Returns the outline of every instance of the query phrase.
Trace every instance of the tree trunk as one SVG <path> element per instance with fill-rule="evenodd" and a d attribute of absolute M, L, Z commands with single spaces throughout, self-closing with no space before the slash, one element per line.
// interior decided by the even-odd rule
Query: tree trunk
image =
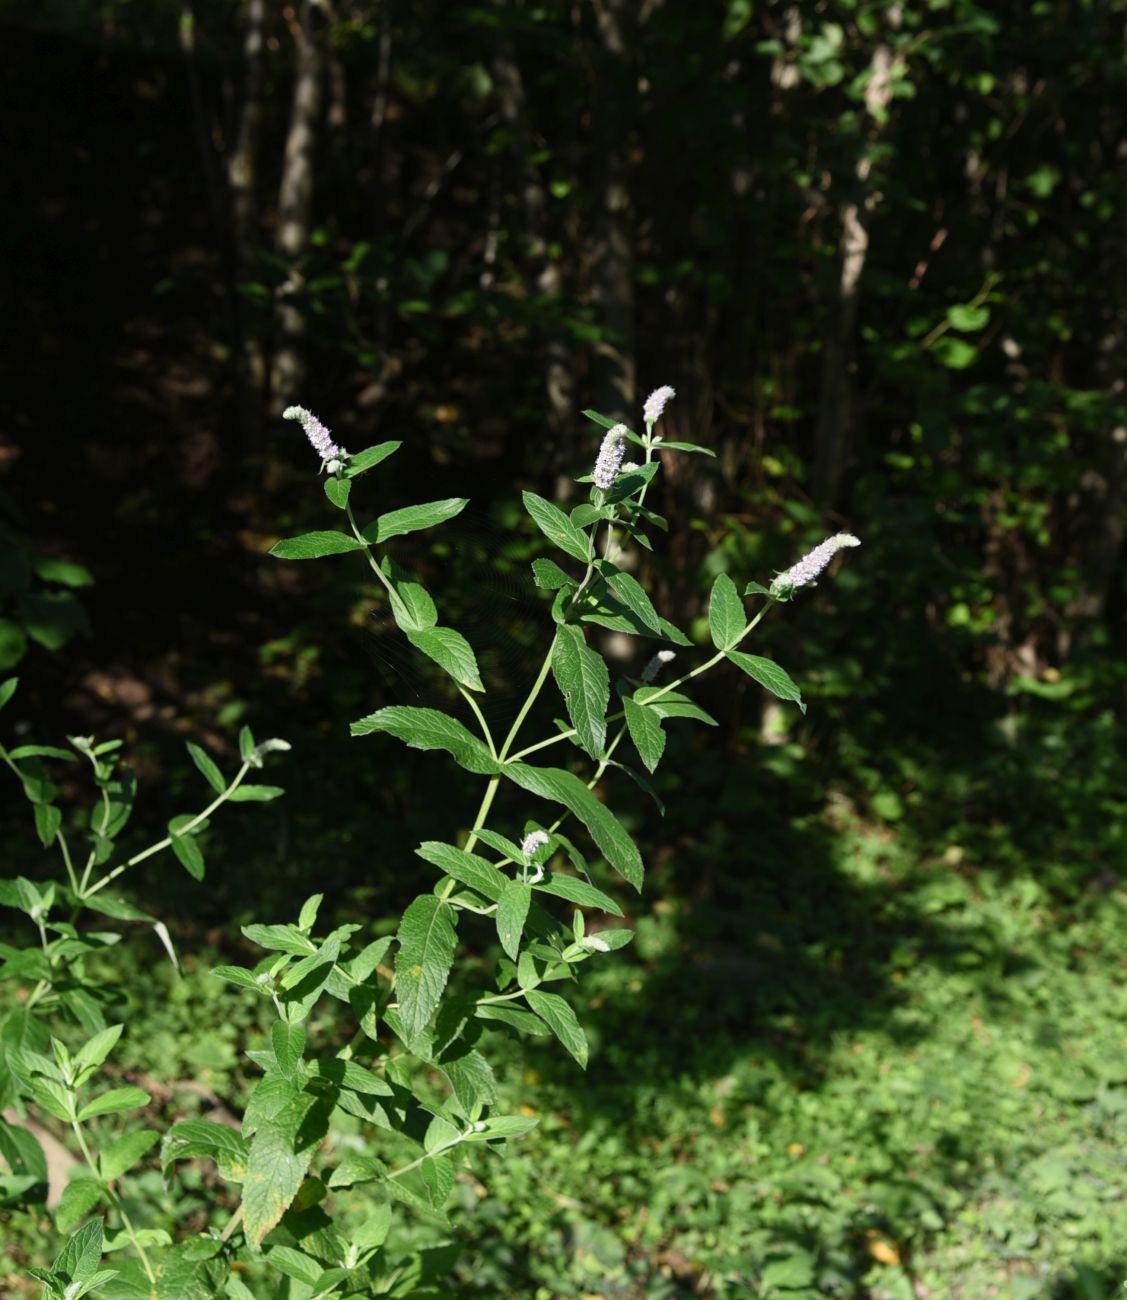
<path fill-rule="evenodd" d="M 291 25 L 295 43 L 295 77 L 290 123 L 286 142 L 278 203 L 277 250 L 290 261 L 290 277 L 278 294 L 277 317 L 279 339 L 271 374 L 271 409 L 275 414 L 298 400 L 306 372 L 304 350 L 306 323 L 304 312 L 297 300 L 304 285 L 300 262 L 308 246 L 314 189 L 314 165 L 322 97 L 324 59 L 320 31 L 322 15 L 317 0 L 302 0 L 299 18 Z"/>
<path fill-rule="evenodd" d="M 255 266 L 259 237 L 256 187 L 258 154 L 263 118 L 265 0 L 244 0 L 243 83 L 235 145 L 227 160 L 227 181 L 230 194 L 237 280 L 245 281 L 251 277 Z M 248 323 L 247 312 L 238 304 L 238 328 L 240 353 L 237 359 L 240 417 L 240 426 L 250 432 L 260 418 L 261 400 L 265 387 L 265 364 L 260 340 Z"/>
<path fill-rule="evenodd" d="M 821 371 L 819 408 L 816 422 L 812 496 L 822 507 L 831 507 L 837 502 L 855 431 L 857 408 L 855 376 L 855 333 L 861 281 L 869 248 L 868 216 L 875 197 L 868 192 L 872 160 L 867 147 L 854 167 L 857 196 L 840 206 L 841 254 L 837 299 L 833 318 L 824 343 Z M 894 56 L 891 47 L 882 43 L 873 52 L 865 95 L 865 105 L 873 124 L 866 140 L 870 147 L 884 127 L 892 94 L 891 74 Z M 888 10 L 887 21 L 892 28 L 899 28 L 902 16 L 899 6 Z"/>
<path fill-rule="evenodd" d="M 612 418 L 631 419 L 634 415 L 636 381 L 635 360 L 634 248 L 632 214 L 628 174 L 624 83 L 628 77 L 627 48 L 623 24 L 628 8 L 626 0 L 598 0 L 597 23 L 603 46 L 598 78 L 599 91 L 596 109 L 601 174 L 597 183 L 598 211 L 592 261 L 594 298 L 600 309 L 600 324 L 605 335 L 595 347 L 594 392 L 597 408 Z"/>

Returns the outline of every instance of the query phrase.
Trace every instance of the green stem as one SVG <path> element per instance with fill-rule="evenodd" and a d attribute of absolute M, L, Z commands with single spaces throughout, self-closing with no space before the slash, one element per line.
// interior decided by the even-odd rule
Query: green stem
<path fill-rule="evenodd" d="M 100 1179 L 97 1167 L 83 1135 L 77 1118 L 71 1120 L 71 1126 L 84 1158 L 94 1178 L 106 1188 L 106 1193 L 122 1222 L 123 1227 L 139 1256 L 150 1283 L 155 1284 L 156 1278 L 145 1250 L 137 1237 L 136 1232 L 118 1194 Z"/>
<path fill-rule="evenodd" d="M 471 692 L 458 682 L 458 689 L 469 705 L 478 722 L 489 749 L 491 755 L 494 759 L 498 758 L 496 747 L 487 722 L 476 700 Z"/>
<path fill-rule="evenodd" d="M 550 672 L 555 638 L 553 633 L 553 640 L 543 661 L 529 695 L 517 716 L 505 740 L 498 757 L 500 762 L 504 762 L 523 724 L 535 702 Z"/>
<path fill-rule="evenodd" d="M 478 839 L 478 832 L 483 828 L 500 783 L 501 777 L 497 775 L 490 778 L 485 791 L 472 828 L 463 847 L 465 852 L 471 852 Z"/>
<path fill-rule="evenodd" d="M 60 848 L 65 864 L 72 890 L 77 896 L 79 886 L 66 838 L 61 830 L 56 833 L 56 840 Z"/>
<path fill-rule="evenodd" d="M 346 502 L 345 509 L 349 524 L 354 535 L 364 548 L 369 564 L 380 581 L 389 592 L 393 590 L 391 582 L 381 569 L 374 556 L 371 546 L 357 525 L 350 502 Z"/>
<path fill-rule="evenodd" d="M 103 888 L 124 871 L 170 846 L 173 838 L 168 836 L 115 868 L 99 881 L 87 888 L 88 871 L 84 875 L 79 896 L 85 900 Z M 181 836 L 189 834 L 217 810 L 227 800 L 245 777 L 251 766 L 249 762 L 244 762 L 228 787 L 211 802 L 206 808 L 183 827 L 177 834 Z"/>

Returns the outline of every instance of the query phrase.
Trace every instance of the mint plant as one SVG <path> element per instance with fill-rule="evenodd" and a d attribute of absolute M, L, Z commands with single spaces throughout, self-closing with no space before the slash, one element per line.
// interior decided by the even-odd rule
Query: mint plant
<path fill-rule="evenodd" d="M 434 883 L 407 905 L 394 936 L 373 937 L 363 924 L 321 925 L 321 894 L 309 896 L 294 919 L 247 925 L 242 934 L 264 954 L 254 966 L 220 965 L 213 974 L 261 1000 L 272 1021 L 267 1044 L 246 1054 L 260 1074 L 238 1130 L 203 1118 L 174 1123 L 161 1139 L 161 1169 L 172 1180 L 182 1160 L 211 1161 L 233 1207 L 223 1228 L 173 1244 L 169 1231 L 134 1226 L 114 1182 L 158 1140 L 150 1129 L 109 1138 L 86 1130 L 87 1121 L 146 1104 L 148 1095 L 136 1087 L 89 1093 L 122 1028 L 71 1007 L 85 948 L 117 939 L 74 926 L 82 906 L 129 918 L 131 906 L 105 890 L 126 868 L 165 846 L 195 875 L 203 875 L 197 832 L 222 801 L 276 794 L 241 782 L 280 742 L 242 741 L 243 767 L 229 783 L 199 748 L 189 750 L 217 797 L 196 817 L 176 818 L 162 842 L 93 880 L 92 869 L 108 861 L 132 796 L 100 745 L 72 742 L 92 763 L 105 801 L 90 819 L 91 860 L 76 872 L 40 768 L 43 757 L 72 757 L 64 750 L 3 754 L 33 799 L 41 840 L 60 845 L 68 880 L 41 888 L 24 879 L 6 883 L 3 901 L 22 909 L 39 931 L 43 952 L 6 953 L 12 977 L 36 980 L 21 1019 L 4 1026 L 12 1098 L 67 1125 L 88 1168 L 70 1182 L 55 1217 L 62 1232 L 104 1212 L 113 1235 L 103 1242 L 98 1217 L 87 1222 L 41 1279 L 49 1295 L 278 1297 L 432 1296 L 453 1258 L 399 1247 L 396 1217 L 417 1214 L 444 1224 L 460 1166 L 529 1132 L 536 1119 L 501 1112 L 487 1044 L 492 1033 L 554 1038 L 582 1068 L 588 1063 L 588 1039 L 569 993 L 589 962 L 607 959 L 632 938 L 617 900 L 600 884 L 604 863 L 637 892 L 644 886 L 643 856 L 622 822 L 597 793 L 608 774 L 623 772 L 645 789 L 664 755 L 667 724 L 684 719 L 716 724 L 683 688 L 722 662 L 733 664 L 778 697 L 804 708 L 799 688 L 780 665 L 740 648 L 769 610 L 815 580 L 838 550 L 858 543 L 851 535 L 832 537 L 768 586 L 718 576 L 707 609 L 713 654 L 664 684 L 658 677 L 693 642 L 658 611 L 625 560 L 668 523 L 646 503 L 666 450 L 712 454 L 695 444 L 665 441 L 656 429 L 673 389 L 661 388 L 645 404 L 642 435 L 589 410 L 585 414 L 605 432 L 590 475 L 588 500 L 567 512 L 532 491 L 522 494 L 526 513 L 560 557 L 532 561 L 533 581 L 545 594 L 545 653 L 530 690 L 506 734 L 494 736 L 478 698 L 486 691 L 473 647 L 457 629 L 442 625 L 432 596 L 395 559 L 394 538 L 451 520 L 468 502 L 456 497 L 392 510 L 361 525 L 353 507 L 357 480 L 399 449 L 392 441 L 350 455 L 305 408 L 289 408 L 320 457 L 325 495 L 344 525 L 284 539 L 271 554 L 301 561 L 354 553 L 365 562 L 405 639 L 447 675 L 466 712 L 392 704 L 350 724 L 356 738 L 386 734 L 417 750 L 444 751 L 482 789 L 476 816 L 464 838 L 426 839 L 415 851 L 435 872 Z M 599 627 L 639 639 L 639 667 L 615 678 L 596 643 Z M 17 1183 L 40 1172 L 25 1129 L 5 1124 L 2 1151 Z M 524 730 L 551 678 L 567 717 L 530 744 Z M 48 1035 L 44 1014 L 70 1009 L 90 1037 L 73 1051 Z M 500 948 L 489 986 L 456 962 L 463 934 L 476 950 Z M 102 1247 L 131 1249 L 111 1272 L 97 1267 Z M 74 913 L 67 923 L 46 923 L 59 901 Z M 622 758 L 628 742 L 641 766 Z"/>

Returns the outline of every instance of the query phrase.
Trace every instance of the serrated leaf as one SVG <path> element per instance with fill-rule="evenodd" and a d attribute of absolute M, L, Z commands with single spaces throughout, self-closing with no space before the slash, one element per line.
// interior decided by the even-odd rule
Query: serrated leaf
<path fill-rule="evenodd" d="M 351 552 L 363 549 L 363 544 L 351 536 L 342 532 L 329 530 L 321 530 L 282 540 L 275 544 L 269 553 L 272 557 L 295 560 L 303 560 Z"/>
<path fill-rule="evenodd" d="M 103 1183 L 95 1179 L 86 1177 L 71 1180 L 64 1189 L 55 1213 L 58 1230 L 64 1233 L 70 1232 L 101 1200 L 106 1190 Z"/>
<path fill-rule="evenodd" d="M 544 798 L 563 804 L 583 823 L 610 864 L 637 890 L 641 890 L 645 870 L 638 849 L 618 819 L 595 797 L 587 786 L 571 773 L 561 769 L 541 768 L 522 763 L 507 763 L 503 769 L 504 774 L 521 787 Z"/>
<path fill-rule="evenodd" d="M 83 1045 L 75 1055 L 74 1064 L 77 1072 L 88 1067 L 96 1067 L 102 1064 L 117 1043 L 124 1028 L 122 1023 L 108 1027 L 97 1033 Z"/>
<path fill-rule="evenodd" d="M 481 857 L 441 842 L 425 841 L 415 850 L 416 854 L 439 868 L 454 879 L 479 892 L 491 902 L 497 902 L 509 882 L 508 878 L 496 867 Z"/>
<path fill-rule="evenodd" d="M 351 482 L 346 478 L 338 478 L 332 475 L 324 480 L 324 489 L 327 499 L 339 509 L 343 509 L 347 506 L 351 489 Z"/>
<path fill-rule="evenodd" d="M 532 989 L 525 992 L 526 1000 L 535 1013 L 542 1018 L 556 1036 L 581 1067 L 586 1068 L 589 1051 L 584 1032 L 578 1022 L 573 1009 L 561 996 Z"/>
<path fill-rule="evenodd" d="M 545 558 L 538 558 L 531 562 L 535 585 L 541 589 L 550 590 L 557 590 L 571 581 L 567 573 L 552 560 Z"/>
<path fill-rule="evenodd" d="M 311 1076 L 325 1080 L 337 1087 L 369 1096 L 394 1096 L 394 1090 L 386 1081 L 371 1071 L 351 1061 L 338 1058 L 319 1058 L 309 1062 L 309 1071 Z"/>
<path fill-rule="evenodd" d="M 399 1012 L 408 1038 L 414 1038 L 424 1030 L 439 1003 L 446 985 L 456 948 L 455 914 L 452 908 L 431 893 L 416 898 L 404 913 L 397 935 L 399 946 L 395 966 Z"/>
<path fill-rule="evenodd" d="M 118 1178 L 140 1160 L 160 1138 L 160 1134 L 153 1130 L 142 1130 L 123 1135 L 107 1144 L 100 1153 L 98 1160 L 101 1177 L 108 1182 Z"/>
<path fill-rule="evenodd" d="M 60 809 L 52 804 L 34 804 L 33 813 L 36 830 L 40 842 L 45 848 L 50 846 L 54 841 L 62 825 L 62 814 Z"/>
<path fill-rule="evenodd" d="M 532 1013 L 505 1003 L 479 1006 L 474 1013 L 477 1018 L 486 1021 L 494 1021 L 507 1024 L 521 1032 L 537 1037 L 547 1037 L 551 1032 L 547 1025 Z"/>
<path fill-rule="evenodd" d="M 522 861 L 522 854 L 519 845 L 507 837 L 486 828 L 480 828 L 476 833 L 478 838 L 504 856 L 518 863 Z"/>
<path fill-rule="evenodd" d="M 187 748 L 194 763 L 216 793 L 223 793 L 227 786 L 226 782 L 216 764 L 201 747 L 191 742 L 187 742 Z"/>
<path fill-rule="evenodd" d="M 761 685 L 779 698 L 797 703 L 803 713 L 807 712 L 798 686 L 785 671 L 771 660 L 733 650 L 726 653 L 728 658 Z"/>
<path fill-rule="evenodd" d="M 522 882 L 514 880 L 507 884 L 500 897 L 495 918 L 498 937 L 505 952 L 513 961 L 517 960 L 523 931 L 531 900 L 531 888 Z"/>
<path fill-rule="evenodd" d="M 756 594 L 770 597 L 771 593 L 769 588 L 755 581 L 747 582 L 743 595 L 749 595 Z"/>
<path fill-rule="evenodd" d="M 655 710 L 636 703 L 632 698 L 626 697 L 623 702 L 628 731 L 643 762 L 650 772 L 655 771 L 664 751 L 666 739 L 660 719 Z"/>
<path fill-rule="evenodd" d="M 112 1089 L 84 1105 L 77 1115 L 79 1122 L 101 1115 L 121 1112 L 148 1105 L 151 1099 L 150 1094 L 138 1087 L 129 1086 Z"/>
<path fill-rule="evenodd" d="M 394 453 L 402 445 L 400 441 L 386 441 L 386 442 L 369 447 L 349 457 L 344 466 L 344 473 L 348 479 L 354 478 L 374 467 Z"/>
<path fill-rule="evenodd" d="M 439 1067 L 446 1076 L 453 1090 L 454 1097 L 450 1104 L 458 1107 L 466 1118 L 478 1106 L 495 1103 L 497 1094 L 495 1078 L 492 1069 L 480 1052 L 472 1050 L 449 1061 L 439 1061 Z M 462 1050 L 462 1043 L 455 1045 L 456 1050 Z"/>
<path fill-rule="evenodd" d="M 703 722 L 711 727 L 719 725 L 715 719 L 686 696 L 678 692 L 671 691 L 663 693 L 663 688 L 655 686 L 644 686 L 636 690 L 633 698 L 639 704 L 644 704 L 661 718 L 689 718 Z M 650 699 L 655 695 L 659 697 L 649 703 Z"/>
<path fill-rule="evenodd" d="M 70 1239 L 53 1263 L 52 1271 L 73 1282 L 85 1282 L 93 1276 L 101 1259 L 104 1237 L 102 1220 L 95 1219 L 84 1227 Z"/>
<path fill-rule="evenodd" d="M 258 923 L 242 927 L 242 933 L 252 942 L 268 950 L 284 952 L 303 957 L 315 954 L 318 950 L 317 945 L 296 927 L 286 924 L 277 924 L 271 925 Z"/>
<path fill-rule="evenodd" d="M 271 1039 L 278 1070 L 284 1078 L 292 1079 L 298 1074 L 307 1039 L 306 1031 L 299 1026 L 278 1021 L 272 1026 Z"/>
<path fill-rule="evenodd" d="M 413 748 L 426 751 L 440 749 L 448 751 L 460 766 L 471 772 L 481 775 L 494 775 L 501 769 L 484 744 L 469 732 L 461 722 L 437 710 L 410 706 L 388 706 L 349 725 L 351 736 L 361 736 L 381 731 L 391 734 Z"/>
<path fill-rule="evenodd" d="M 382 544 L 391 538 L 436 526 L 458 515 L 468 503 L 468 498 L 450 498 L 403 508 L 383 515 L 361 531 L 366 541 Z"/>
<path fill-rule="evenodd" d="M 468 1134 L 465 1141 L 480 1142 L 523 1136 L 533 1130 L 540 1123 L 537 1118 L 520 1116 L 492 1116 L 483 1122 L 484 1127 Z"/>
<path fill-rule="evenodd" d="M 455 1172 L 453 1164 L 449 1157 L 427 1155 L 415 1170 L 399 1176 L 389 1178 L 385 1185 L 391 1194 L 411 1205 L 443 1216 L 442 1209 L 454 1186 Z"/>
<path fill-rule="evenodd" d="M 584 906 L 595 907 L 616 916 L 623 916 L 621 909 L 612 898 L 586 881 L 576 877 L 558 873 L 549 873 L 544 879 L 532 887 L 537 890 Z"/>
<path fill-rule="evenodd" d="M 661 634 L 661 619 L 641 584 L 631 575 L 620 571 L 612 564 L 601 560 L 596 566 L 611 593 L 625 606 L 648 628 L 654 633 Z"/>
<path fill-rule="evenodd" d="M 164 1138 L 161 1151 L 162 1168 L 166 1173 L 171 1164 L 179 1159 L 196 1158 L 209 1158 L 215 1160 L 223 1179 L 241 1182 L 245 1176 L 249 1147 L 247 1140 L 238 1132 L 228 1126 L 205 1120 L 189 1120 L 173 1125 Z"/>
<path fill-rule="evenodd" d="M 299 1093 L 259 1126 L 251 1142 L 243 1191 L 243 1225 L 248 1241 L 258 1247 L 265 1236 L 278 1222 L 297 1194 L 313 1156 L 327 1129 L 328 1112 L 324 1105 L 308 1095 Z"/>
<path fill-rule="evenodd" d="M 205 870 L 204 856 L 198 844 L 191 834 L 181 834 L 182 829 L 195 819 L 194 815 L 183 814 L 175 817 L 168 823 L 168 832 L 174 854 L 192 877 L 198 881 L 203 881 Z"/>
<path fill-rule="evenodd" d="M 734 583 L 727 574 L 721 573 L 714 582 L 709 602 L 708 617 L 710 632 L 714 644 L 718 649 L 727 650 L 738 642 L 747 624 L 744 608 Z"/>
<path fill-rule="evenodd" d="M 526 491 L 521 494 L 525 508 L 544 536 L 557 547 L 573 557 L 586 563 L 589 557 L 590 549 L 588 538 L 559 508 L 536 494 Z"/>
<path fill-rule="evenodd" d="M 609 673 L 603 657 L 588 646 L 580 629 L 572 625 L 562 624 L 557 629 L 552 651 L 552 671 L 563 696 L 580 745 L 593 758 L 599 758 L 605 749 L 606 737 L 606 714 L 610 696 Z"/>
<path fill-rule="evenodd" d="M 223 965 L 211 969 L 210 973 L 214 976 L 261 995 L 267 994 L 269 990 L 259 983 L 251 971 L 245 968 Z"/>
<path fill-rule="evenodd" d="M 434 661 L 456 681 L 470 689 L 480 691 L 484 690 L 474 652 L 464 637 L 454 629 L 443 627 L 434 627 L 423 630 L 407 630 L 408 641 Z"/>
<path fill-rule="evenodd" d="M 390 581 L 389 598 L 394 619 L 402 631 L 417 631 L 432 628 L 437 624 L 437 610 L 428 592 L 416 582 L 389 556 L 385 555 L 381 561 L 381 569 Z"/>

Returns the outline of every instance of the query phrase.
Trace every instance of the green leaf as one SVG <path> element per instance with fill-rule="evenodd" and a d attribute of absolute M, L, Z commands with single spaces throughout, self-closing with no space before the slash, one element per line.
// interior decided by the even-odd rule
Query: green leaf
<path fill-rule="evenodd" d="M 166 1172 L 175 1160 L 191 1158 L 209 1158 L 216 1160 L 221 1176 L 226 1180 L 240 1182 L 244 1180 L 249 1150 L 247 1140 L 238 1132 L 228 1126 L 205 1120 L 190 1120 L 173 1125 L 164 1138 L 161 1151 L 162 1169 Z"/>
<path fill-rule="evenodd" d="M 298 1074 L 307 1038 L 306 1031 L 300 1026 L 279 1021 L 272 1026 L 271 1039 L 278 1069 L 283 1078 L 292 1079 Z"/>
<path fill-rule="evenodd" d="M 328 1110 L 308 1094 L 296 1094 L 267 1121 L 261 1123 L 251 1142 L 242 1199 L 244 1232 L 252 1246 L 258 1247 L 266 1235 L 278 1222 L 297 1194 L 313 1157 L 327 1128 Z"/>
<path fill-rule="evenodd" d="M 210 973 L 214 976 L 261 995 L 266 994 L 269 990 L 258 982 L 252 972 L 244 968 L 226 965 L 214 967 Z"/>
<path fill-rule="evenodd" d="M 519 845 L 507 837 L 486 828 L 481 828 L 475 833 L 480 840 L 514 862 L 522 862 L 522 854 Z"/>
<path fill-rule="evenodd" d="M 101 1115 L 121 1112 L 148 1105 L 151 1099 L 150 1094 L 138 1087 L 128 1086 L 110 1090 L 82 1107 L 78 1114 L 79 1122 Z"/>
<path fill-rule="evenodd" d="M 584 416 L 603 428 L 610 429 L 620 422 L 613 419 L 591 409 L 587 409 L 582 412 Z M 626 428 L 626 437 L 635 444 L 642 445 L 642 440 L 634 431 Z"/>
<path fill-rule="evenodd" d="M 561 996 L 532 989 L 525 992 L 525 998 L 535 1013 L 545 1021 L 559 1040 L 582 1068 L 586 1069 L 589 1053 L 586 1038 L 571 1006 Z"/>
<path fill-rule="evenodd" d="M 18 686 L 19 679 L 14 677 L 5 680 L 0 685 L 0 710 L 4 707 L 13 696 Z"/>
<path fill-rule="evenodd" d="M 324 487 L 325 495 L 331 503 L 341 509 L 346 507 L 349 499 L 351 488 L 351 482 L 346 478 L 338 478 L 333 475 L 324 479 Z"/>
<path fill-rule="evenodd" d="M 660 719 L 655 710 L 638 704 L 632 698 L 626 697 L 624 701 L 625 717 L 629 733 L 644 764 L 650 772 L 655 771 L 664 751 L 666 738 Z"/>
<path fill-rule="evenodd" d="M 241 784 L 230 791 L 229 799 L 231 803 L 244 802 L 270 802 L 284 794 L 285 790 L 281 787 L 257 784 Z"/>
<path fill-rule="evenodd" d="M 106 1191 L 104 1184 L 98 1180 L 87 1177 L 80 1177 L 69 1182 L 63 1192 L 56 1210 L 56 1224 L 59 1232 L 68 1233 L 99 1203 Z"/>
<path fill-rule="evenodd" d="M 492 1070 L 485 1058 L 475 1049 L 448 1060 L 439 1061 L 439 1066 L 449 1081 L 454 1094 L 454 1100 L 464 1117 L 469 1118 L 475 1107 L 495 1103 L 497 1094 L 496 1083 Z M 451 1050 L 455 1052 L 464 1050 L 463 1042 L 456 1042 Z"/>
<path fill-rule="evenodd" d="M 468 498 L 450 498 L 404 508 L 383 515 L 361 531 L 366 541 L 382 544 L 394 536 L 403 535 L 435 526 L 459 514 L 468 503 Z"/>
<path fill-rule="evenodd" d="M 536 494 L 526 491 L 522 495 L 525 508 L 545 537 L 561 550 L 584 563 L 588 561 L 590 550 L 588 537 L 557 507 Z"/>
<path fill-rule="evenodd" d="M 337 531 L 315 531 L 292 538 L 280 540 L 268 553 L 276 558 L 301 560 L 351 552 L 363 549 L 363 544 L 350 535 Z"/>
<path fill-rule="evenodd" d="M 77 761 L 77 754 L 59 747 L 46 745 L 29 744 L 20 746 L 10 751 L 8 757 L 16 761 L 31 757 L 48 757 L 71 762 Z"/>
<path fill-rule="evenodd" d="M 587 882 L 579 878 L 559 873 L 550 873 L 533 887 L 542 892 L 585 906 L 596 907 L 616 916 L 623 916 L 622 910 L 611 897 Z"/>
<path fill-rule="evenodd" d="M 141 1130 L 126 1134 L 112 1141 L 103 1148 L 99 1156 L 99 1171 L 102 1178 L 108 1182 L 118 1178 L 143 1157 L 160 1138 L 160 1134 L 153 1130 Z"/>
<path fill-rule="evenodd" d="M 735 651 L 727 651 L 727 657 L 761 685 L 779 698 L 797 703 L 803 713 L 807 712 L 798 686 L 785 671 L 771 660 Z"/>
<path fill-rule="evenodd" d="M 45 847 L 49 847 L 54 841 L 62 824 L 62 814 L 60 809 L 52 804 L 34 804 L 33 813 L 37 834 L 41 844 Z"/>
<path fill-rule="evenodd" d="M 522 935 L 531 900 L 531 887 L 520 881 L 513 880 L 507 884 L 498 901 L 496 920 L 497 933 L 503 949 L 514 962 L 518 957 Z"/>
<path fill-rule="evenodd" d="M 456 947 L 455 916 L 452 908 L 431 893 L 416 898 L 404 913 L 397 935 L 399 946 L 395 966 L 399 1012 L 408 1038 L 414 1038 L 424 1030 L 438 1005 L 447 982 Z"/>
<path fill-rule="evenodd" d="M 597 799 L 586 785 L 571 773 L 561 769 L 541 768 L 522 763 L 507 763 L 503 769 L 504 774 L 521 787 L 544 798 L 563 804 L 583 823 L 610 864 L 632 885 L 640 892 L 644 876 L 644 869 L 638 849 L 614 814 Z"/>
<path fill-rule="evenodd" d="M 601 655 L 587 646 L 583 633 L 579 628 L 565 624 L 558 626 L 552 650 L 552 670 L 567 706 L 569 716 L 576 730 L 578 742 L 590 756 L 597 759 L 602 755 L 606 741 L 606 716 L 610 692 L 608 669 Z"/>
<path fill-rule="evenodd" d="M 440 666 L 456 681 L 470 689 L 480 691 L 484 690 L 474 652 L 463 636 L 454 630 L 446 627 L 433 627 L 425 630 L 408 630 L 406 634 L 411 643 Z"/>
<path fill-rule="evenodd" d="M 70 1239 L 52 1266 L 54 1272 L 73 1282 L 84 1283 L 93 1276 L 101 1259 L 103 1248 L 103 1225 L 101 1219 L 95 1219 L 84 1227 Z"/>
<path fill-rule="evenodd" d="M 638 581 L 629 574 L 619 571 L 614 565 L 601 560 L 596 566 L 613 595 L 637 617 L 648 628 L 655 633 L 661 634 L 661 619 L 647 594 Z"/>
<path fill-rule="evenodd" d="M 296 927 L 286 924 L 269 925 L 256 923 L 242 927 L 242 933 L 255 944 L 268 950 L 285 952 L 299 956 L 308 956 L 317 953 L 317 945 Z"/>
<path fill-rule="evenodd" d="M 495 1021 L 507 1024 L 521 1032 L 537 1037 L 546 1037 L 551 1032 L 541 1020 L 530 1012 L 506 1003 L 479 1005 L 475 1011 L 476 1018 L 486 1021 Z"/>
<path fill-rule="evenodd" d="M 388 1179 L 385 1186 L 392 1195 L 417 1209 L 435 1214 L 444 1219 L 442 1209 L 454 1187 L 455 1173 L 453 1164 L 449 1157 L 427 1155 L 415 1170 Z"/>
<path fill-rule="evenodd" d="M 227 789 L 227 784 L 218 767 L 206 752 L 199 746 L 191 742 L 187 742 L 187 748 L 192 759 L 196 766 L 217 793 L 222 793 Z"/>
<path fill-rule="evenodd" d="M 747 582 L 743 595 L 750 595 L 755 594 L 770 597 L 771 593 L 769 588 L 755 581 Z"/>
<path fill-rule="evenodd" d="M 522 1136 L 533 1130 L 540 1123 L 537 1118 L 518 1116 L 493 1116 L 483 1122 L 484 1126 L 468 1135 L 465 1140 L 472 1142 L 480 1142 Z"/>
<path fill-rule="evenodd" d="M 952 328 L 965 332 L 976 332 L 984 328 L 988 324 L 990 317 L 990 308 L 981 305 L 977 306 L 967 304 L 949 306 L 947 313 L 947 319 Z"/>
<path fill-rule="evenodd" d="M 662 440 L 655 446 L 655 450 L 671 449 L 694 453 L 703 454 L 715 458 L 716 454 L 713 450 L 699 445 L 681 441 L 668 441 Z"/>
<path fill-rule="evenodd" d="M 369 1070 L 351 1061 L 337 1058 L 319 1058 L 308 1063 L 311 1076 L 325 1080 L 337 1087 L 368 1096 L 394 1096 L 394 1089 L 383 1079 Z"/>
<path fill-rule="evenodd" d="M 74 1058 L 75 1073 L 90 1067 L 97 1067 L 103 1063 L 118 1041 L 124 1028 L 123 1024 L 117 1024 L 97 1033 L 83 1045 Z"/>
<path fill-rule="evenodd" d="M 712 726 L 719 725 L 715 719 L 686 696 L 678 692 L 670 691 L 662 694 L 663 688 L 656 686 L 643 686 L 635 691 L 633 698 L 637 704 L 644 704 L 661 718 L 691 718 Z M 650 705 L 649 700 L 655 695 L 659 695 Z"/>
<path fill-rule="evenodd" d="M 480 893 L 491 902 L 498 902 L 510 880 L 499 869 L 481 857 L 441 842 L 425 841 L 415 850 L 416 854 L 439 868 L 454 879 Z"/>
<path fill-rule="evenodd" d="M 389 706 L 351 724 L 350 732 L 354 737 L 385 731 L 413 748 L 426 751 L 440 749 L 448 751 L 460 766 L 471 772 L 482 775 L 495 775 L 500 769 L 484 744 L 469 732 L 461 722 L 437 710 L 410 706 Z"/>
<path fill-rule="evenodd" d="M 407 632 L 433 628 L 437 623 L 437 610 L 428 592 L 419 584 L 410 579 L 409 575 L 389 556 L 385 555 L 381 561 L 381 569 L 388 578 L 391 585 L 389 595 L 393 616 L 400 629 Z"/>
<path fill-rule="evenodd" d="M 367 448 L 349 457 L 345 463 L 343 472 L 348 479 L 354 478 L 379 464 L 395 452 L 402 445 L 400 441 L 388 441 Z"/>
<path fill-rule="evenodd" d="M 745 610 L 734 583 L 727 574 L 721 573 L 715 580 L 710 597 L 708 617 L 710 631 L 714 646 L 724 651 L 737 644 L 747 624 Z"/>
<path fill-rule="evenodd" d="M 205 864 L 203 854 L 198 844 L 191 834 L 181 834 L 182 829 L 196 818 L 191 814 L 184 814 L 176 816 L 168 823 L 168 832 L 174 854 L 191 876 L 198 881 L 203 881 L 205 870 Z"/>
<path fill-rule="evenodd" d="M 545 558 L 539 558 L 531 561 L 536 587 L 547 590 L 557 590 L 572 580 L 566 572 L 552 560 Z"/>

